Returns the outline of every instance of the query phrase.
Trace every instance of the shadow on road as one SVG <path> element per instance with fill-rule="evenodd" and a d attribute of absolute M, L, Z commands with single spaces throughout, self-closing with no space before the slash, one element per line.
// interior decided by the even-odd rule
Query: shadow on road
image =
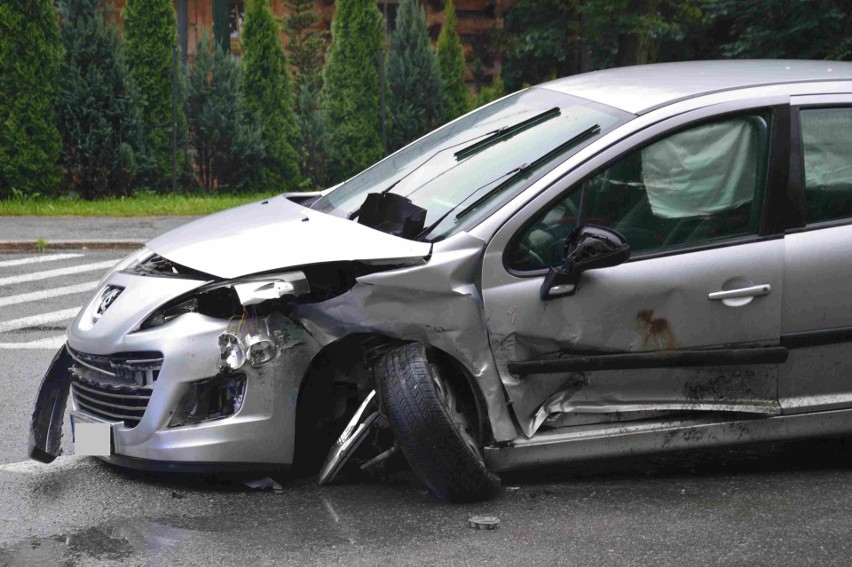
<path fill-rule="evenodd" d="M 544 467 L 531 470 L 509 472 L 502 475 L 504 484 L 535 484 L 557 482 L 567 482 L 592 479 L 599 480 L 608 479 L 615 480 L 639 477 L 669 478 L 686 476 L 699 477 L 758 474 L 775 472 L 838 469 L 852 469 L 852 439 L 838 438 L 778 443 L 768 443 L 744 447 L 696 450 L 648 456 L 600 460 L 581 464 Z"/>

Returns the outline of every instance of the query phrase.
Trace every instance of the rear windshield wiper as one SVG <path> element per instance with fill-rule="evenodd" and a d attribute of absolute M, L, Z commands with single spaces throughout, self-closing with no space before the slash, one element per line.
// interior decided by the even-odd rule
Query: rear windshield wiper
<path fill-rule="evenodd" d="M 502 127 L 492 132 L 485 138 L 471 145 L 456 152 L 454 156 L 458 161 L 475 154 L 499 142 L 504 141 L 519 133 L 560 115 L 561 111 L 557 106 L 516 124 Z"/>
<path fill-rule="evenodd" d="M 554 158 L 600 132 L 600 125 L 596 124 L 584 130 L 537 159 L 531 163 L 525 163 L 515 168 L 478 188 L 459 204 L 449 210 L 433 223 L 420 232 L 418 239 L 423 237 L 435 228 L 458 207 L 481 190 L 506 177 L 506 179 L 459 212 L 455 216 L 456 220 L 463 218 L 482 204 L 511 185 L 520 177 L 534 171 Z"/>

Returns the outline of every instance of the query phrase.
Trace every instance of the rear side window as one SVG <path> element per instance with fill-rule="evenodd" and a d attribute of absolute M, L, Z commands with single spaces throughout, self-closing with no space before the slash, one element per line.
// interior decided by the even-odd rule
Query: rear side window
<path fill-rule="evenodd" d="M 765 184 L 769 145 L 769 115 L 758 114 L 735 117 L 704 124 L 680 131 L 631 153 L 573 188 L 557 203 L 548 207 L 510 246 L 507 256 L 508 267 L 522 272 L 560 265 L 566 236 L 577 223 L 601 225 L 615 230 L 625 237 L 634 253 L 660 251 L 758 233 Z"/>
<path fill-rule="evenodd" d="M 806 218 L 808 224 L 852 217 L 852 108 L 825 108 L 821 109 L 804 109 L 800 112 L 805 175 Z"/>

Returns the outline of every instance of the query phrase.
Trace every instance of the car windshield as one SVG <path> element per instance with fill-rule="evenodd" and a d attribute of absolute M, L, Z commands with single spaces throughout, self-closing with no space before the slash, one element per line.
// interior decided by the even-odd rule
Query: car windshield
<path fill-rule="evenodd" d="M 415 205 L 426 210 L 425 229 L 419 237 L 434 241 L 476 225 L 528 185 L 530 177 L 559 163 L 573 151 L 626 120 L 631 115 L 587 100 L 540 88 L 533 88 L 514 94 L 469 114 L 423 137 L 345 182 L 312 205 L 313 209 L 343 217 L 355 218 L 367 194 L 387 192 L 406 197 Z"/>

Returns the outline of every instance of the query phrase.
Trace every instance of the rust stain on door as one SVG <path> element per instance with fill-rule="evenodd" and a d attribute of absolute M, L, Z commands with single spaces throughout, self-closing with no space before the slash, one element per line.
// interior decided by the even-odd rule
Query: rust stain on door
<path fill-rule="evenodd" d="M 667 319 L 665 318 L 653 318 L 654 313 L 653 310 L 647 309 L 639 311 L 636 317 L 636 324 L 642 339 L 642 348 L 646 350 L 669 350 L 678 348 L 678 343 Z"/>

